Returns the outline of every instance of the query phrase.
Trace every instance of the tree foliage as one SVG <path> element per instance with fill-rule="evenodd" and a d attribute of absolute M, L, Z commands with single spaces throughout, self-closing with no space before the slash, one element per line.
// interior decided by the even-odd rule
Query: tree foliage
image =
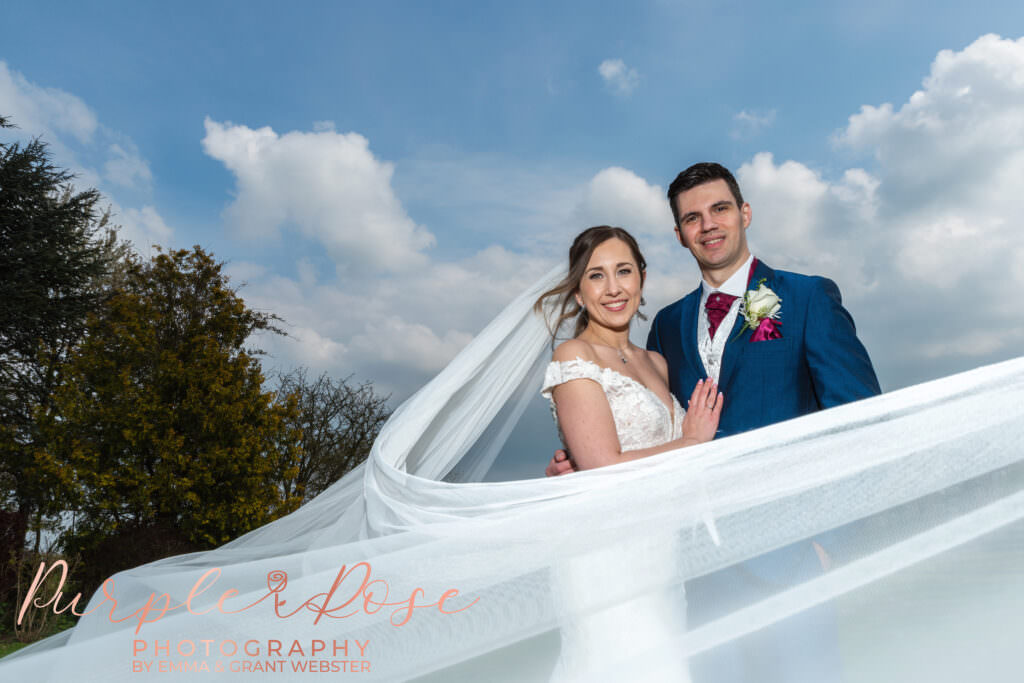
<path fill-rule="evenodd" d="M 367 458 L 372 445 L 389 414 L 387 403 L 388 397 L 375 394 L 372 383 L 350 384 L 348 378 L 335 381 L 325 374 L 310 380 L 306 369 L 297 369 L 280 377 L 279 394 L 291 396 L 296 404 L 297 410 L 291 424 L 301 435 L 299 460 L 295 475 L 282 481 L 284 490 L 288 495 L 301 495 L 304 501 L 313 498 Z"/>
<path fill-rule="evenodd" d="M 0 357 L 32 359 L 40 343 L 77 336 L 86 314 L 95 309 L 99 293 L 94 284 L 107 265 L 104 244 L 97 234 L 105 221 L 95 210 L 100 196 L 95 189 L 76 193 L 69 184 L 72 177 L 69 172 L 54 167 L 50 162 L 45 143 L 37 139 L 22 147 L 18 143 L 0 144 Z"/>
<path fill-rule="evenodd" d="M 59 510 L 60 502 L 54 495 L 54 481 L 36 465 L 36 455 L 45 448 L 36 416 L 53 413 L 52 394 L 60 382 L 63 362 L 82 336 L 88 314 L 99 309 L 105 294 L 104 281 L 112 263 L 124 252 L 113 231 L 106 226 L 107 215 L 96 210 L 100 196 L 96 190 L 75 191 L 70 173 L 52 165 L 46 144 L 37 138 L 26 143 L 0 143 L 0 513 L 0 587 L 0 602 L 10 596 L 12 567 L 18 564 L 30 520 L 38 528 L 44 515 Z M 14 126 L 0 115 L 0 129 Z"/>
<path fill-rule="evenodd" d="M 222 265 L 201 249 L 161 252 L 147 262 L 139 259 L 108 224 L 108 216 L 96 209 L 101 197 L 96 190 L 75 191 L 70 173 L 52 165 L 45 143 L 37 139 L 26 143 L 0 143 L 0 616 L 10 609 L 13 579 L 45 549 L 25 550 L 26 529 L 49 518 L 63 528 L 63 550 L 76 565 L 77 590 L 88 591 L 112 572 L 168 555 L 216 546 L 298 507 L 364 460 L 387 415 L 386 398 L 375 395 L 371 384 L 308 378 L 305 369 L 283 375 L 277 391 L 265 391 L 258 351 L 245 346 L 256 332 L 278 333 L 276 316 L 249 309 L 222 272 Z M 0 115 L 0 128 L 11 125 Z"/>
<path fill-rule="evenodd" d="M 81 338 L 87 315 L 98 309 L 103 293 L 99 284 L 116 256 L 116 236 L 103 230 L 107 219 L 95 209 L 100 196 L 95 189 L 77 193 L 70 184 L 73 175 L 52 165 L 45 143 L 36 139 L 23 146 L 18 143 L 0 144 L 0 424 L 4 425 L 2 470 L 7 474 L 5 490 L 8 505 L 27 505 L 30 499 L 38 499 L 39 492 L 25 489 L 29 483 L 22 475 L 29 466 L 37 443 L 34 427 L 34 413 L 48 409 L 49 399 L 59 379 L 59 368 L 69 349 Z M 0 118 L 0 126 L 11 127 L 7 120 Z"/>
<path fill-rule="evenodd" d="M 275 331 L 274 316 L 250 310 L 229 284 L 220 264 L 199 247 L 157 254 L 149 263 L 129 263 L 123 289 L 112 294 L 101 312 L 90 317 L 85 339 L 69 360 L 65 381 L 55 394 L 59 417 L 47 424 L 53 448 L 44 457 L 49 470 L 59 477 L 77 518 L 68 547 L 84 554 L 83 565 L 97 581 L 111 571 L 176 552 L 216 546 L 297 507 L 298 497 L 284 493 L 278 482 L 295 475 L 299 436 L 293 429 L 294 407 L 265 390 L 257 351 L 245 349 L 245 341 L 256 331 Z M 106 560 L 127 549 L 128 555 L 113 568 Z"/>

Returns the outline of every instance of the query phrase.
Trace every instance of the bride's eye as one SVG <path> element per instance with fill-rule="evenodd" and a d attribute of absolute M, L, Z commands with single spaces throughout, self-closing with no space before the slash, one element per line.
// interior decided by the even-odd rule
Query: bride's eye
<path fill-rule="evenodd" d="M 632 269 L 630 268 L 623 268 L 619 270 L 619 274 L 622 275 L 628 275 L 632 273 Z"/>
<path fill-rule="evenodd" d="M 599 279 L 604 276 L 603 275 L 603 274 L 599 272 L 594 272 L 594 273 L 589 274 L 588 279 L 592 280 Z"/>

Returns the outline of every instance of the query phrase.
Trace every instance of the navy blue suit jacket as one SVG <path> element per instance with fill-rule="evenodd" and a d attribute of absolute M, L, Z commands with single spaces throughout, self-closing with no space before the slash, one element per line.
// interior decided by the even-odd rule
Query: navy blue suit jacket
<path fill-rule="evenodd" d="M 781 299 L 780 320 L 781 339 L 751 342 L 752 329 L 736 335 L 744 321 L 738 316 L 725 347 L 719 381 L 725 399 L 718 438 L 738 433 L 881 393 L 868 353 L 857 337 L 851 315 L 842 307 L 839 289 L 831 280 L 773 269 L 758 261 L 747 288 L 752 290 L 761 278 Z M 701 291 L 699 287 L 687 296 L 659 311 L 651 326 L 647 347 L 662 354 L 668 361 L 670 388 L 684 406 L 699 379 L 708 377 L 697 349 L 697 328 Z"/>

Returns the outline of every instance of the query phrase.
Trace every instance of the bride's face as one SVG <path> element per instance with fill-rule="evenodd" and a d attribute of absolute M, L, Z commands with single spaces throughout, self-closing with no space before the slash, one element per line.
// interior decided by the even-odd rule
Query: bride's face
<path fill-rule="evenodd" d="M 610 238 L 595 248 L 588 262 L 576 296 L 577 302 L 586 307 L 592 323 L 615 329 L 627 326 L 639 307 L 642 294 L 643 275 L 638 266 L 631 250 L 625 242 L 617 238 Z"/>

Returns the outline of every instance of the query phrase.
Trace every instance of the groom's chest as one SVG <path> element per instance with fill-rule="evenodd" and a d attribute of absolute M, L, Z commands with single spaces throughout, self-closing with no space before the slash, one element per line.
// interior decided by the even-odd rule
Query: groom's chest
<path fill-rule="evenodd" d="M 680 331 L 686 355 L 694 362 L 687 363 L 689 374 L 695 373 L 694 381 L 703 377 L 715 378 L 724 392 L 728 388 L 734 394 L 756 384 L 760 390 L 765 381 L 771 381 L 780 391 L 800 381 L 806 367 L 806 352 L 804 334 L 806 327 L 800 297 L 787 292 L 790 306 L 783 305 L 777 322 L 782 336 L 774 339 L 757 339 L 752 328 L 744 329 L 744 315 L 738 304 L 711 338 L 707 330 L 708 318 L 696 307 Z"/>

